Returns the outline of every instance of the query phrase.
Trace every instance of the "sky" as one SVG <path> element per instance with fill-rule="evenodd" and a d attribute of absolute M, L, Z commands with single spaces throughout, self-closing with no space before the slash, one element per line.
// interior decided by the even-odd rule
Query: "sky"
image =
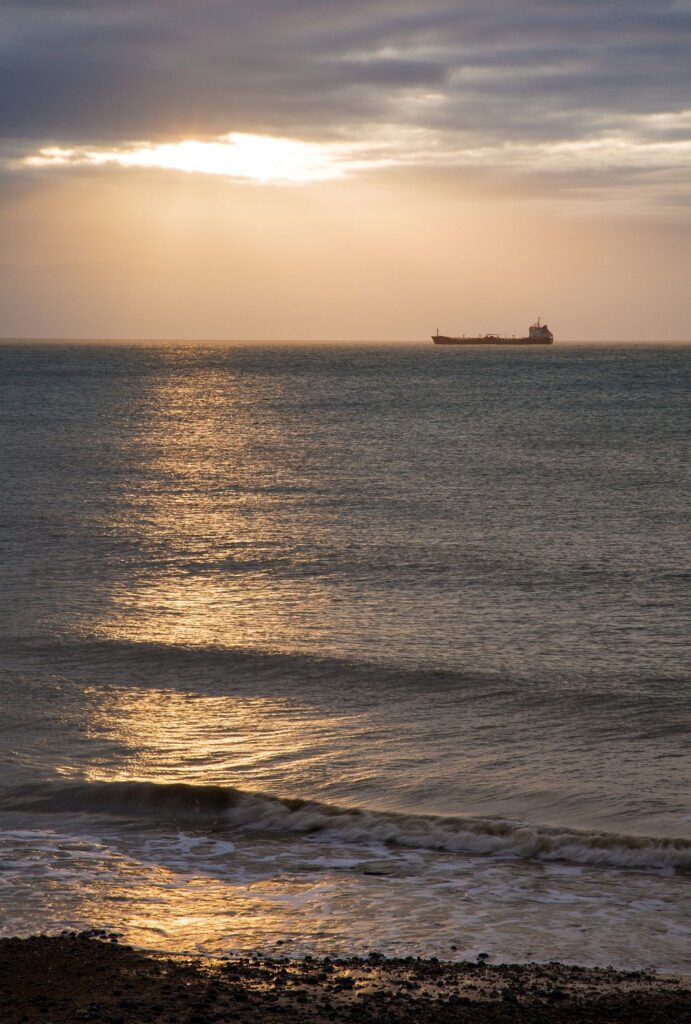
<path fill-rule="evenodd" d="M 0 337 L 257 340 L 425 340 L 431 333 L 522 332 L 540 314 L 560 341 L 691 340 L 691 0 L 111 0 L 0 0 Z"/>

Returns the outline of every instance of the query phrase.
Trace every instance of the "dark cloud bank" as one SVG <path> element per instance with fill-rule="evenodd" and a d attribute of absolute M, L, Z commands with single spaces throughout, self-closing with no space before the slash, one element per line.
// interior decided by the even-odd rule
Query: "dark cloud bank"
<path fill-rule="evenodd" d="M 28 0 L 0 4 L 0 133 L 5 140 L 34 147 L 51 141 L 100 143 L 191 134 L 199 136 L 253 130 L 324 140 L 371 124 L 422 126 L 443 132 L 469 134 L 481 141 L 571 139 L 624 123 L 633 116 L 691 107 L 691 3 L 668 0 L 552 0 L 470 0 L 462 3 L 398 0 L 150 0 L 142 3 L 132 0 Z"/>

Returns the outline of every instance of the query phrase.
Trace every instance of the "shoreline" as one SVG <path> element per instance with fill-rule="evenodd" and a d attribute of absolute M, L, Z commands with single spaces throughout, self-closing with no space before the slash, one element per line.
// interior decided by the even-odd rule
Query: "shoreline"
<path fill-rule="evenodd" d="M 375 952 L 366 957 L 306 959 L 247 957 L 224 959 L 154 953 L 122 945 L 112 933 L 90 932 L 0 939 L 0 1019 L 5 1024 L 69 1024 L 81 1021 L 118 1024 L 223 1024 L 227 1021 L 320 1024 L 331 1022 L 386 1022 L 390 1024 L 473 1022 L 564 1024 L 600 1024 L 629 1021 L 638 1024 L 675 1024 L 691 1020 L 691 978 L 650 972 L 570 966 L 554 961 L 547 964 L 489 964 L 486 958 L 458 963 L 416 958 L 388 959 Z"/>

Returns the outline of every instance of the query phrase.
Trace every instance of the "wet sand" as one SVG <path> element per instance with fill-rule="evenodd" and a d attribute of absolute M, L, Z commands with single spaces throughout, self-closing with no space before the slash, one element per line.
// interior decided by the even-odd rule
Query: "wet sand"
<path fill-rule="evenodd" d="M 388 960 L 374 953 L 366 959 L 272 960 L 253 958 L 220 960 L 151 954 L 118 944 L 115 937 L 83 933 L 49 937 L 39 936 L 26 939 L 0 939 L 0 1021 L 7 1024 L 62 1024 L 89 1021 L 105 1024 L 205 1024 L 229 1022 L 281 1022 L 321 1024 L 328 1022 L 528 1022 L 580 1024 L 614 1022 L 674 1024 L 691 1021 L 691 979 L 658 976 L 649 972 L 623 972 L 567 966 L 557 962 L 546 965 L 492 965 L 484 961 L 456 963 L 411 959 Z"/>

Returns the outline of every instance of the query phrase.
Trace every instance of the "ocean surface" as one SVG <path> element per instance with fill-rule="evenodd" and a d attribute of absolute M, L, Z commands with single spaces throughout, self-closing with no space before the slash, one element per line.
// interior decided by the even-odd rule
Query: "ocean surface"
<path fill-rule="evenodd" d="M 691 972 L 691 696 L 688 637 L 689 549 L 688 411 L 690 346 L 565 346 L 514 351 L 403 346 L 3 345 L 0 355 L 0 933 L 8 935 L 102 926 L 145 948 L 231 955 L 257 950 L 274 955 L 381 953 L 463 959 L 485 951 L 495 960 L 551 960 Z"/>

